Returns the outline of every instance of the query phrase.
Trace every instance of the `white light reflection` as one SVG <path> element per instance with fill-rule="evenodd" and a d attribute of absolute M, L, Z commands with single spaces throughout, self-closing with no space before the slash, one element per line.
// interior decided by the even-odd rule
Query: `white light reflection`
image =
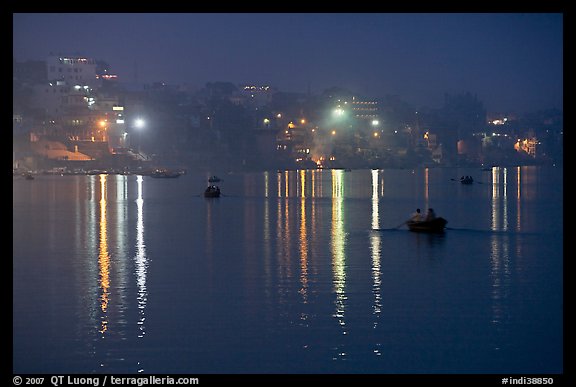
<path fill-rule="evenodd" d="M 491 205 L 492 209 L 491 218 L 491 230 L 496 231 L 504 231 L 508 230 L 508 218 L 507 197 L 508 173 L 507 168 L 502 168 L 502 184 L 500 181 L 500 167 L 496 167 L 492 169 L 492 201 Z"/>
<path fill-rule="evenodd" d="M 510 285 L 510 257 L 509 253 L 510 243 L 508 234 L 495 234 L 491 235 L 491 250 L 490 254 L 492 287 L 491 295 L 492 301 L 492 323 L 496 325 L 502 325 L 505 321 L 507 317 L 507 309 Z M 507 179 L 508 175 L 506 167 L 502 171 L 502 184 L 500 181 L 500 168 L 496 167 L 492 169 L 492 224 L 491 229 L 494 231 L 501 231 L 500 228 L 504 231 L 508 230 L 507 197 Z M 494 349 L 498 350 L 497 345 Z"/>
<path fill-rule="evenodd" d="M 509 295 L 511 275 L 510 268 L 510 258 L 509 245 L 510 243 L 508 235 L 502 235 L 496 234 L 491 236 L 491 252 L 490 257 L 491 261 L 492 297 L 492 323 L 498 325 L 504 323 L 507 317 L 507 309 Z"/>
<path fill-rule="evenodd" d="M 378 170 L 371 170 L 372 178 L 372 229 L 379 229 L 379 211 L 378 207 L 379 203 L 378 186 Z"/>
<path fill-rule="evenodd" d="M 492 190 L 491 213 L 491 230 L 495 231 L 498 229 L 499 219 L 499 207 L 498 203 L 499 193 L 499 167 L 494 167 L 492 170 Z"/>
<path fill-rule="evenodd" d="M 264 173 L 264 195 L 267 199 L 269 196 L 269 173 L 270 172 L 266 171 Z"/>
<path fill-rule="evenodd" d="M 372 289 L 374 296 L 373 314 L 375 318 L 373 328 L 377 327 L 381 311 L 381 266 L 380 262 L 381 256 L 381 234 L 374 232 L 370 234 L 370 244 L 372 263 L 372 274 L 373 284 Z M 379 229 L 379 206 L 378 183 L 378 170 L 372 170 L 372 229 Z M 375 349 L 373 353 L 380 355 L 379 349 Z"/>
<path fill-rule="evenodd" d="M 503 205 L 502 213 L 503 217 L 503 230 L 508 230 L 508 212 L 507 203 L 508 199 L 507 196 L 508 174 L 508 169 L 504 167 L 503 174 L 503 199 L 502 197 Z"/>
<path fill-rule="evenodd" d="M 334 291 L 336 296 L 335 305 L 335 313 L 333 316 L 337 318 L 338 322 L 341 326 L 343 335 L 347 334 L 345 319 L 345 310 L 347 297 L 345 289 L 346 281 L 345 242 L 343 200 L 344 189 L 343 182 L 343 170 L 332 170 L 332 211 L 331 234 L 331 242 L 332 262 Z M 344 351 L 337 350 L 338 357 L 342 358 L 347 355 Z"/>
<path fill-rule="evenodd" d="M 137 177 L 137 183 L 138 195 L 136 200 L 137 208 L 136 242 L 136 249 L 135 264 L 137 283 L 137 301 L 139 316 L 138 324 L 139 330 L 138 338 L 143 338 L 146 332 L 145 327 L 145 312 L 147 301 L 147 288 L 146 284 L 148 267 L 148 260 L 146 254 L 146 248 L 144 240 L 143 201 L 143 177 L 139 174 Z"/>

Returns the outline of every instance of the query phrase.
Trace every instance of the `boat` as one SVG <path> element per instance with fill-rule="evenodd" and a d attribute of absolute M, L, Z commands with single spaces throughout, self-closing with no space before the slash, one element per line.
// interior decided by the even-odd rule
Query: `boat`
<path fill-rule="evenodd" d="M 150 173 L 150 176 L 156 178 L 175 178 L 179 177 L 182 173 L 181 171 L 173 171 L 165 169 L 156 169 Z"/>
<path fill-rule="evenodd" d="M 209 185 L 204 192 L 204 197 L 209 198 L 215 198 L 220 197 L 221 194 L 220 189 L 219 187 L 214 185 Z"/>
<path fill-rule="evenodd" d="M 474 180 L 471 176 L 461 177 L 460 182 L 463 184 L 467 184 L 465 185 L 471 184 L 475 181 Z"/>
<path fill-rule="evenodd" d="M 429 232 L 434 233 L 443 232 L 447 223 L 447 220 L 441 217 L 438 217 L 428 221 L 414 221 L 410 220 L 406 222 L 406 224 L 410 231 L 417 232 Z"/>
<path fill-rule="evenodd" d="M 215 176 L 211 176 L 208 180 L 209 183 L 213 183 L 220 182 L 221 180 L 220 178 L 214 175 Z"/>

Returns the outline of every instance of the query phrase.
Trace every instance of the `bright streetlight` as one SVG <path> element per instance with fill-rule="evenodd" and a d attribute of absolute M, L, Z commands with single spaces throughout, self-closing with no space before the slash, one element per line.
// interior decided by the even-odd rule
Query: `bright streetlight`
<path fill-rule="evenodd" d="M 134 122 L 134 126 L 139 129 L 143 128 L 145 125 L 145 121 L 141 118 L 137 118 Z"/>
<path fill-rule="evenodd" d="M 138 152 L 140 155 L 141 147 L 141 136 L 142 130 L 145 126 L 146 123 L 145 122 L 142 118 L 138 118 L 134 120 L 133 127 L 137 129 L 138 135 Z"/>

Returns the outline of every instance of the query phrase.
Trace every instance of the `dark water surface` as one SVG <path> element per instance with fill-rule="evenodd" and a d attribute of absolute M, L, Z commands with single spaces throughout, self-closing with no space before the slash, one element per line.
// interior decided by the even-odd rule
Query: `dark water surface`
<path fill-rule="evenodd" d="M 78 176 L 39 176 L 33 181 L 13 178 L 13 373 L 417 373 L 563 373 L 563 175 L 561 167 L 513 167 L 482 171 L 478 169 L 338 170 L 221 174 L 223 198 L 207 199 L 201 196 L 209 174 L 187 174 L 175 179 L 110 175 Z M 410 233 L 402 223 L 417 208 L 431 208 L 448 220 L 448 230 L 442 235 Z M 477 183 L 465 186 L 456 181 L 462 175 L 473 175 Z"/>

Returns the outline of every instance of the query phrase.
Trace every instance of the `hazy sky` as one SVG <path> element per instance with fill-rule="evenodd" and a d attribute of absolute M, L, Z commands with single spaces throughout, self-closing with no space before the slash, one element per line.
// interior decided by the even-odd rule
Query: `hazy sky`
<path fill-rule="evenodd" d="M 563 15 L 559 13 L 431 13 L 192 13 L 14 13 L 13 18 L 13 53 L 15 61 L 44 60 L 50 53 L 71 55 L 76 53 L 108 62 L 122 81 L 184 83 L 201 86 L 210 81 L 247 82 L 275 86 L 281 90 L 319 93 L 328 87 L 339 86 L 372 98 L 395 94 L 417 106 L 441 107 L 446 93 L 473 92 L 482 100 L 489 111 L 514 111 L 518 113 L 549 108 L 563 108 Z"/>

